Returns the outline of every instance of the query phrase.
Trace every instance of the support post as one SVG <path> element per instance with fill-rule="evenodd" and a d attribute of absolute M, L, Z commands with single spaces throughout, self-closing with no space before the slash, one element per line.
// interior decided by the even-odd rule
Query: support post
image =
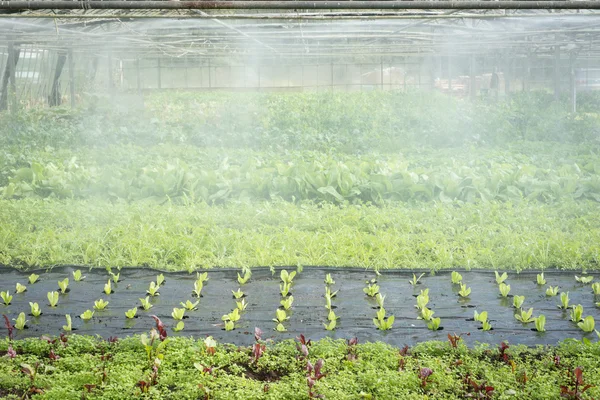
<path fill-rule="evenodd" d="M 9 42 L 8 47 L 8 55 L 0 87 L 0 111 L 8 109 L 9 96 L 11 100 L 11 107 L 16 110 L 16 77 L 15 79 L 16 72 L 16 68 L 20 55 L 20 46 L 14 46 L 13 42 Z M 10 92 L 9 89 L 9 81 L 10 83 Z"/>
<path fill-rule="evenodd" d="M 56 65 L 54 73 L 52 86 L 48 101 L 49 106 L 58 106 L 62 104 L 60 85 L 60 80 L 65 63 L 67 58 L 67 54 L 64 50 L 60 50 L 57 55 Z"/>
<path fill-rule="evenodd" d="M 504 55 L 504 66 L 503 70 L 504 84 L 504 93 L 505 97 L 509 96 L 510 92 L 511 69 L 511 65 L 510 54 L 507 50 Z"/>
<path fill-rule="evenodd" d="M 76 103 L 75 100 L 75 83 L 74 66 L 73 53 L 72 49 L 68 50 L 69 73 L 70 96 L 70 104 L 71 108 L 75 108 Z"/>

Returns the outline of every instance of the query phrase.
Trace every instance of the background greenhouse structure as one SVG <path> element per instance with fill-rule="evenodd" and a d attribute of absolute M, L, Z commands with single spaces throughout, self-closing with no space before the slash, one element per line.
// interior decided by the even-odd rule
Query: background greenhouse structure
<path fill-rule="evenodd" d="M 466 399 L 583 399 L 600 397 L 600 259 L 600 1 L 412 1 L 246 0 L 220 1 L 9 0 L 0 5 L 0 399 L 84 399 L 159 398 L 172 399 Z"/>

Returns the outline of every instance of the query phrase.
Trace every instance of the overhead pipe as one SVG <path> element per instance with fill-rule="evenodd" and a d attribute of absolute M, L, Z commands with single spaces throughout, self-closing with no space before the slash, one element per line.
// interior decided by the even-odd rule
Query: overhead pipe
<path fill-rule="evenodd" d="M 345 10 L 372 10 L 376 9 L 387 10 L 422 9 L 434 10 L 447 9 L 481 9 L 493 10 L 504 9 L 553 9 L 558 10 L 575 9 L 600 9 L 600 1 L 594 0 L 554 1 L 532 1 L 525 0 L 505 1 L 453 1 L 449 0 L 433 1 L 402 1 L 395 0 L 383 1 L 379 0 L 371 1 L 360 0 L 356 1 L 343 0 L 339 1 L 319 0 L 312 1 L 298 0 L 268 0 L 250 1 L 246 0 L 234 1 L 142 1 L 86 0 L 82 1 L 44 0 L 23 1 L 17 0 L 0 1 L 0 10 L 11 10 L 15 11 L 38 10 L 112 9 L 143 10 L 151 9 L 172 10 L 192 9 L 201 10 L 249 9 L 272 10 L 294 9 Z"/>

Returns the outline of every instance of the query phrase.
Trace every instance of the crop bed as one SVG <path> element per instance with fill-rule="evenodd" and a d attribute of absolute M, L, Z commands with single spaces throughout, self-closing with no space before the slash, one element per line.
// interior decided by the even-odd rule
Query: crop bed
<path fill-rule="evenodd" d="M 508 297 L 501 297 L 493 272 L 462 271 L 463 281 L 472 291 L 466 299 L 458 295 L 459 285 L 452 284 L 450 272 L 423 276 L 417 285 L 411 285 L 412 271 L 385 271 L 379 276 L 361 269 L 336 269 L 311 267 L 305 269 L 294 278 L 289 294 L 295 299 L 286 316 L 290 318 L 281 322 L 286 332 L 276 332 L 276 312 L 282 301 L 280 271 L 263 268 L 253 269 L 251 277 L 244 286 L 236 282 L 240 270 L 222 269 L 208 271 L 196 310 L 185 312 L 183 330 L 175 335 L 212 336 L 219 340 L 242 345 L 251 344 L 254 326 L 263 329 L 265 336 L 279 341 L 303 334 L 315 339 L 357 337 L 362 341 L 381 341 L 398 346 L 429 340 L 444 340 L 449 332 L 469 337 L 468 342 L 497 343 L 504 340 L 527 345 L 554 344 L 566 338 L 596 338 L 595 333 L 585 333 L 569 318 L 572 305 L 583 305 L 583 315 L 599 319 L 598 296 L 594 295 L 590 284 L 577 283 L 572 273 L 545 272 L 546 285 L 537 285 L 535 273 L 511 273 L 505 281 L 511 288 Z M 196 276 L 188 273 L 164 273 L 165 281 L 158 291 L 159 295 L 148 297 L 153 308 L 142 310 L 140 299 L 146 298 L 150 283 L 156 280 L 157 272 L 146 269 L 121 269 L 118 283 L 110 283 L 114 293 L 107 295 L 102 291 L 110 276 L 102 269 L 84 270 L 85 280 L 73 281 L 73 268 L 63 267 L 39 273 L 40 279 L 32 285 L 28 283 L 28 273 L 10 269 L 2 270 L 2 291 L 9 290 L 13 297 L 10 305 L 0 305 L 0 312 L 14 318 L 21 312 L 29 313 L 29 302 L 38 302 L 43 314 L 38 317 L 27 316 L 27 328 L 16 332 L 16 338 L 37 337 L 43 334 L 58 335 L 63 329 L 66 314 L 71 314 L 75 333 L 107 336 L 145 333 L 155 324 L 150 315 L 157 315 L 171 329 L 178 323 L 171 316 L 174 307 L 183 308 L 180 303 L 198 301 L 192 295 Z M 384 306 L 387 316 L 395 316 L 393 327 L 387 331 L 378 330 L 374 324 L 378 308 L 375 298 L 365 295 L 364 290 L 375 277 L 381 294 L 385 295 Z M 523 310 L 533 309 L 533 318 L 543 313 L 546 318 L 546 332 L 535 332 L 534 323 L 521 323 L 514 318 L 513 295 L 525 295 Z M 438 331 L 429 330 L 426 322 L 418 319 L 417 295 L 429 288 L 429 307 L 441 321 Z M 240 287 L 247 305 L 232 331 L 225 331 L 222 317 L 237 307 L 233 294 Z M 336 283 L 328 286 L 338 294 L 331 299 L 332 309 L 338 318 L 335 330 L 327 331 L 324 324 L 329 324 L 326 306 L 324 279 L 328 273 Z M 59 290 L 57 282 L 69 277 L 69 292 L 60 295 L 56 308 L 48 305 L 47 293 Z M 559 293 L 568 291 L 570 301 L 568 310 L 559 310 L 560 296 L 546 296 L 546 287 L 559 286 Z M 87 310 L 94 311 L 94 302 L 100 298 L 110 302 L 104 310 L 96 310 L 91 320 L 83 321 L 79 316 Z M 472 320 L 475 312 L 487 311 L 492 330 L 482 331 L 482 323 Z M 17 282 L 29 287 L 21 294 L 13 294 Z M 125 311 L 137 307 L 136 316 L 130 319 L 126 318 Z"/>

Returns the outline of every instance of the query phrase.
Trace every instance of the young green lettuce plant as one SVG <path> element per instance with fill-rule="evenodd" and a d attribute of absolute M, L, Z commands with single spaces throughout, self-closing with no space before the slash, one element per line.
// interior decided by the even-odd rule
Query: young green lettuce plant
<path fill-rule="evenodd" d="M 13 297 L 14 296 L 10 295 L 9 291 L 2 291 L 1 293 L 0 291 L 0 296 L 2 299 L 5 305 L 7 306 L 11 304 Z"/>
<path fill-rule="evenodd" d="M 581 321 L 582 320 L 583 312 L 584 310 L 582 305 L 578 304 L 573 306 L 572 307 L 570 315 L 570 318 L 572 322 L 577 323 Z"/>
<path fill-rule="evenodd" d="M 142 308 L 146 311 L 153 307 L 154 306 L 150 303 L 149 296 L 145 297 L 147 298 L 141 298 L 139 299 L 141 303 Z"/>
<path fill-rule="evenodd" d="M 153 280 L 150 284 L 148 291 L 147 289 L 147 294 L 154 297 L 160 295 L 158 292 L 160 288 L 160 285 L 157 285 Z"/>
<path fill-rule="evenodd" d="M 242 300 L 236 301 L 236 307 L 240 312 L 245 311 L 248 305 L 248 304 L 245 299 L 240 299 Z"/>
<path fill-rule="evenodd" d="M 560 297 L 561 304 L 557 306 L 559 307 L 558 308 L 565 310 L 568 309 L 569 305 L 569 292 L 561 292 Z"/>
<path fill-rule="evenodd" d="M 546 289 L 546 296 L 552 297 L 557 295 L 558 293 L 559 287 L 557 286 L 554 287 L 550 286 Z"/>
<path fill-rule="evenodd" d="M 160 273 L 162 274 L 157 275 L 156 282 L 157 285 L 159 286 L 163 285 L 163 284 L 165 280 L 164 274 Z"/>
<path fill-rule="evenodd" d="M 77 270 L 72 272 L 74 281 L 78 282 L 83 280 L 84 278 L 85 280 L 85 276 L 83 276 L 81 270 Z"/>
<path fill-rule="evenodd" d="M 290 292 L 291 287 L 291 283 L 287 283 L 283 282 L 284 283 L 280 284 L 280 293 L 282 297 L 287 297 Z"/>
<path fill-rule="evenodd" d="M 332 292 L 329 286 L 326 286 L 325 291 L 325 296 L 328 297 L 332 298 L 336 296 L 338 292 L 339 291 Z"/>
<path fill-rule="evenodd" d="M 69 278 L 65 278 L 64 280 L 60 281 L 58 281 L 58 285 L 62 294 L 64 294 L 67 292 L 69 283 Z"/>
<path fill-rule="evenodd" d="M 182 320 L 184 316 L 185 312 L 185 308 L 173 308 L 173 311 L 171 315 L 172 315 L 173 319 L 178 320 Z"/>
<path fill-rule="evenodd" d="M 57 291 L 47 292 L 47 296 L 49 303 L 49 305 L 52 307 L 56 307 L 56 306 L 58 303 L 59 298 L 59 294 Z"/>
<path fill-rule="evenodd" d="M 513 298 L 513 307 L 517 309 L 521 308 L 524 302 L 525 298 L 525 296 L 521 296 L 515 295 Z"/>
<path fill-rule="evenodd" d="M 335 282 L 332 278 L 331 274 L 329 272 L 326 276 L 324 281 L 326 285 L 331 285 L 335 284 Z"/>
<path fill-rule="evenodd" d="M 384 308 L 380 308 L 377 313 L 377 318 L 374 318 L 373 321 L 378 330 L 390 330 L 392 327 L 395 320 L 395 317 L 392 315 L 386 318 L 386 312 Z"/>
<path fill-rule="evenodd" d="M 278 323 L 281 323 L 285 321 L 289 318 L 286 311 L 281 309 L 277 309 L 276 312 L 276 318 L 272 320 L 276 322 Z"/>
<path fill-rule="evenodd" d="M 587 284 L 591 282 L 594 278 L 593 276 L 584 276 L 578 277 L 580 276 L 575 276 L 576 282 L 582 283 L 583 284 Z"/>
<path fill-rule="evenodd" d="M 426 307 L 429 302 L 429 298 L 428 293 L 429 293 L 429 289 L 428 288 L 424 290 L 421 290 L 420 294 L 416 297 L 417 303 L 416 308 L 420 310 Z"/>
<path fill-rule="evenodd" d="M 460 283 L 460 288 L 461 288 L 459 292 L 460 297 L 465 298 L 466 298 L 470 295 L 471 291 L 471 288 L 467 288 L 466 284 Z"/>
<path fill-rule="evenodd" d="M 104 286 L 104 292 L 106 295 L 110 295 L 112 293 L 112 289 L 111 280 L 108 280 L 106 284 Z"/>
<path fill-rule="evenodd" d="M 337 319 L 339 319 L 339 318 L 335 313 L 333 310 L 330 310 L 328 314 L 328 322 L 327 324 L 323 324 L 326 330 L 331 331 L 335 330 L 335 329 L 337 325 Z"/>
<path fill-rule="evenodd" d="M 597 283 L 592 284 L 592 290 L 594 295 L 600 295 L 600 282 L 595 282 Z"/>
<path fill-rule="evenodd" d="M 499 285 L 499 289 L 501 296 L 506 298 L 510 292 L 511 286 L 504 283 L 500 283 Z"/>
<path fill-rule="evenodd" d="M 26 322 L 28 322 L 26 319 L 25 313 L 23 312 L 21 312 L 15 320 L 15 324 L 14 327 L 19 330 L 21 330 L 25 329 Z"/>
<path fill-rule="evenodd" d="M 179 332 L 183 330 L 185 325 L 183 321 L 179 321 L 175 327 L 173 327 L 173 331 L 175 332 Z"/>
<path fill-rule="evenodd" d="M 203 282 L 199 280 L 198 280 L 194 282 L 194 285 L 193 296 L 198 298 L 202 297 L 201 293 L 203 288 Z"/>
<path fill-rule="evenodd" d="M 186 310 L 191 311 L 196 310 L 199 303 L 199 301 L 194 302 L 194 303 L 189 300 L 188 299 L 185 303 L 181 302 L 180 303 Z"/>
<path fill-rule="evenodd" d="M 66 332 L 72 331 L 72 323 L 71 316 L 68 314 L 65 315 L 66 320 L 67 324 L 62 326 L 63 330 L 68 331 Z"/>
<path fill-rule="evenodd" d="M 368 296 L 371 297 L 375 297 L 378 292 L 379 294 L 379 287 L 377 284 L 373 283 L 374 284 L 369 284 L 367 287 L 363 288 L 363 292 Z"/>
<path fill-rule="evenodd" d="M 418 318 L 418 319 L 422 319 L 426 321 L 430 321 L 431 320 L 433 315 L 435 312 L 432 310 L 426 307 L 425 307 L 420 310 L 420 315 Z"/>
<path fill-rule="evenodd" d="M 196 280 L 203 284 L 209 280 L 208 273 L 206 272 L 202 273 L 197 273 Z"/>
<path fill-rule="evenodd" d="M 94 302 L 94 309 L 99 310 L 103 310 L 106 308 L 109 303 L 108 301 L 104 301 L 103 299 L 99 299 Z"/>
<path fill-rule="evenodd" d="M 594 331 L 595 323 L 593 316 L 587 316 L 582 321 L 577 324 L 580 329 L 587 333 Z"/>
<path fill-rule="evenodd" d="M 239 284 L 242 285 L 246 284 L 250 278 L 252 274 L 250 268 L 245 267 L 242 269 L 243 275 L 243 276 L 238 273 L 237 275 L 237 279 Z"/>
<path fill-rule="evenodd" d="M 441 322 L 441 318 L 437 317 L 435 318 L 431 318 L 427 325 L 428 329 L 429 329 L 433 331 L 437 331 L 440 327 Z"/>
<path fill-rule="evenodd" d="M 534 318 L 532 318 L 533 310 L 533 308 L 529 308 L 528 312 L 520 308 L 520 312 L 517 314 L 515 314 L 515 319 L 523 323 L 529 323 L 534 321 Z"/>
<path fill-rule="evenodd" d="M 31 314 L 32 316 L 37 317 L 41 315 L 41 310 L 38 304 L 39 303 L 29 302 Z"/>
<path fill-rule="evenodd" d="M 80 315 L 80 318 L 85 321 L 86 321 L 90 320 L 93 316 L 95 312 L 90 310 L 86 310 L 85 312 Z"/>
<path fill-rule="evenodd" d="M 417 277 L 413 272 L 413 278 L 408 282 L 413 286 L 415 286 L 420 283 L 420 279 L 426 274 L 424 273 L 421 274 Z"/>
<path fill-rule="evenodd" d="M 459 284 L 462 282 L 462 278 L 463 279 L 461 274 L 455 271 L 454 270 L 451 274 L 451 280 L 452 284 Z"/>
<path fill-rule="evenodd" d="M 289 310 L 291 307 L 294 301 L 294 297 L 292 296 L 290 296 L 280 301 L 281 306 L 286 310 Z"/>
<path fill-rule="evenodd" d="M 127 310 L 125 313 L 127 319 L 131 319 L 135 318 L 135 317 L 137 313 L 137 307 L 134 307 L 134 308 Z"/>
<path fill-rule="evenodd" d="M 38 281 L 38 280 L 40 276 L 34 273 L 32 273 L 28 278 L 30 284 L 33 284 Z"/>
<path fill-rule="evenodd" d="M 26 286 L 19 283 L 16 283 L 16 293 L 19 294 L 24 292 L 28 289 L 27 288 Z"/>
<path fill-rule="evenodd" d="M 501 276 L 496 270 L 495 272 L 495 279 L 497 284 L 499 285 L 503 283 L 508 277 L 507 273 L 505 271 Z"/>
<path fill-rule="evenodd" d="M 487 321 L 488 316 L 488 312 L 487 311 L 483 311 L 480 313 L 478 313 L 475 309 L 474 314 L 474 320 L 482 323 L 486 321 Z"/>
<path fill-rule="evenodd" d="M 538 317 L 534 318 L 535 326 L 536 331 L 541 332 L 545 332 L 545 327 L 546 319 L 545 315 L 541 314 Z"/>
<path fill-rule="evenodd" d="M 291 284 L 293 280 L 296 275 L 296 271 L 291 271 L 293 272 L 289 273 L 285 270 L 282 270 L 280 274 L 280 277 L 284 284 Z"/>
<path fill-rule="evenodd" d="M 492 326 L 490 322 L 487 320 L 482 323 L 482 330 L 484 331 L 488 331 L 492 330 Z"/>
<path fill-rule="evenodd" d="M 542 286 L 546 284 L 546 280 L 545 279 L 543 271 L 542 273 L 538 274 L 537 273 L 536 279 L 537 285 Z"/>
<path fill-rule="evenodd" d="M 384 303 L 385 299 L 386 296 L 381 294 L 382 293 L 377 293 L 377 296 L 376 294 L 375 299 L 379 308 L 383 308 L 384 307 Z"/>
<path fill-rule="evenodd" d="M 244 294 L 239 287 L 237 291 L 234 291 L 232 290 L 233 297 L 236 299 L 241 299 L 244 295 Z"/>

